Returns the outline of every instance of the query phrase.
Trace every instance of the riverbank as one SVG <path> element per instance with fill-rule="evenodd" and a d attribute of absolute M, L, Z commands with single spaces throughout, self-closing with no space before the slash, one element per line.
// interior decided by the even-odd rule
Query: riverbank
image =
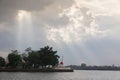
<path fill-rule="evenodd" d="M 72 69 L 0 69 L 0 72 L 74 72 L 74 70 Z"/>
<path fill-rule="evenodd" d="M 81 66 L 75 65 L 66 66 L 69 67 L 75 70 L 97 70 L 110 71 L 120 71 L 120 66 L 113 66 L 115 65 L 109 66 L 88 66 L 85 64 L 81 64 Z"/>

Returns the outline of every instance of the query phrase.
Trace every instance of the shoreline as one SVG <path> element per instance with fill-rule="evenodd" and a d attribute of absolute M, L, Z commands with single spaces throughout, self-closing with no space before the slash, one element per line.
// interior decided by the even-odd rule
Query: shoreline
<path fill-rule="evenodd" d="M 74 72 L 74 70 L 72 69 L 0 69 L 0 72 Z"/>

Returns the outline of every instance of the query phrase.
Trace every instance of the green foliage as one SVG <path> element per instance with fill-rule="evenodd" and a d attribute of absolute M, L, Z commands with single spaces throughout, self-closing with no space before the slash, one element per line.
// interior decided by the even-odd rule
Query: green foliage
<path fill-rule="evenodd" d="M 39 49 L 41 50 L 35 51 L 30 48 L 27 48 L 25 51 L 26 55 L 27 53 L 28 55 L 26 58 L 24 55 L 23 59 L 28 65 L 35 68 L 39 68 L 40 66 L 46 68 L 48 66 L 52 66 L 53 67 L 59 63 L 58 58 L 59 60 L 59 56 L 55 54 L 57 53 L 57 51 L 53 51 L 53 48 L 48 46 L 44 46 L 46 47 Z"/>
<path fill-rule="evenodd" d="M 16 68 L 18 66 L 22 65 L 23 68 L 39 68 L 40 67 L 45 68 L 52 67 L 56 66 L 59 62 L 59 57 L 56 53 L 58 52 L 56 51 L 54 51 L 52 47 L 46 46 L 42 48 L 39 49 L 41 50 L 33 50 L 30 48 L 25 49 L 25 52 L 24 53 L 20 55 L 17 50 L 12 50 L 12 51 L 8 56 L 8 62 L 9 62 L 7 66 L 14 68 Z M 2 62 L 0 65 L 1 67 Z"/>
<path fill-rule="evenodd" d="M 1 57 L 0 58 L 0 67 L 4 67 L 5 65 L 5 59 Z"/>
<path fill-rule="evenodd" d="M 44 46 L 46 47 L 40 49 L 39 54 L 40 52 L 41 65 L 46 67 L 47 66 L 51 65 L 53 67 L 59 63 L 58 59 L 60 58 L 58 57 L 60 56 L 56 55 L 57 51 L 53 51 L 53 48 L 48 46 Z"/>
<path fill-rule="evenodd" d="M 31 65 L 35 65 L 32 67 L 36 68 L 39 67 L 40 63 L 40 59 L 39 54 L 37 51 L 33 51 L 29 53 L 28 58 L 29 61 Z"/>
<path fill-rule="evenodd" d="M 8 56 L 9 66 L 12 67 L 16 67 L 20 64 L 22 60 L 20 55 L 19 55 L 17 50 L 13 50 Z"/>

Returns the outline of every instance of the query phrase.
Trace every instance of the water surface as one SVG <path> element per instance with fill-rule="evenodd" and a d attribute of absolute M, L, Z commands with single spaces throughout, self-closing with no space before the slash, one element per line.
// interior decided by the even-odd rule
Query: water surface
<path fill-rule="evenodd" d="M 22 72 L 0 72 L 0 80 L 120 80 L 120 72 L 118 71 L 86 71 L 80 70 L 76 70 L 73 72 L 48 72 L 50 73 L 44 72 L 45 73 L 38 72 L 34 73 Z"/>

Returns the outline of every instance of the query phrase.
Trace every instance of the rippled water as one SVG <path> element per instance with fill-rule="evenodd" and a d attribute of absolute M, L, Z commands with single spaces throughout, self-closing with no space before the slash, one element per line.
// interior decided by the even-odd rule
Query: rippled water
<path fill-rule="evenodd" d="M 0 75 L 0 80 L 120 80 L 120 72 L 118 71 L 88 71 L 76 70 L 73 72 L 56 72 L 42 73 L 36 72 L 38 73 L 34 73 L 18 72 L 9 72 L 11 73 L 5 72 L 1 72 Z"/>

